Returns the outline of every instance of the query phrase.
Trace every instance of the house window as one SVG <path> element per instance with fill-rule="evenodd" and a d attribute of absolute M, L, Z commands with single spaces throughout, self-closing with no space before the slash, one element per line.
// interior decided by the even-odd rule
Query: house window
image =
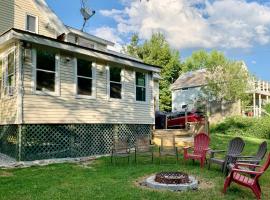
<path fill-rule="evenodd" d="M 90 61 L 79 59 L 77 59 L 77 95 L 92 96 L 93 94 L 93 63 Z"/>
<path fill-rule="evenodd" d="M 37 50 L 36 61 L 36 91 L 49 92 L 55 92 L 56 90 L 56 72 L 57 74 L 56 65 L 56 55 L 53 53 L 47 51 Z"/>
<path fill-rule="evenodd" d="M 15 53 L 14 51 L 8 54 L 8 63 L 6 73 L 7 73 L 6 80 L 6 86 L 9 87 L 14 87 L 15 85 Z"/>
<path fill-rule="evenodd" d="M 136 101 L 146 101 L 146 76 L 145 74 L 140 72 L 136 72 Z"/>
<path fill-rule="evenodd" d="M 110 67 L 110 71 L 109 75 L 110 79 L 110 89 L 109 87 L 110 98 L 122 99 L 122 89 L 121 72 L 121 68 L 115 67 Z"/>
<path fill-rule="evenodd" d="M 2 72 L 3 66 L 3 62 L 1 57 L 0 60 L 0 99 L 2 95 L 2 85 L 3 77 L 2 79 L 3 75 Z"/>
<path fill-rule="evenodd" d="M 34 33 L 37 33 L 37 17 L 31 15 L 27 15 L 26 18 L 26 30 Z"/>

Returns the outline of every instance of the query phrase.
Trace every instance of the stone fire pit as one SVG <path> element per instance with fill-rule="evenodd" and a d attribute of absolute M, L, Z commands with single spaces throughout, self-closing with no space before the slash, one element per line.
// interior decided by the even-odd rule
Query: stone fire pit
<path fill-rule="evenodd" d="M 149 177 L 145 180 L 145 185 L 151 188 L 158 189 L 165 189 L 173 191 L 179 191 L 194 190 L 198 189 L 198 180 L 194 179 L 196 178 L 194 177 L 182 172 L 160 172 L 162 173 L 158 173 Z"/>

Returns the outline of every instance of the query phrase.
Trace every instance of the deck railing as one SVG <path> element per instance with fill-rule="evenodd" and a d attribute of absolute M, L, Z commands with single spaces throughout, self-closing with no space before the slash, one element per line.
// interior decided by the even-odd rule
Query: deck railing
<path fill-rule="evenodd" d="M 270 83 L 266 81 L 259 80 L 253 79 L 250 84 L 251 86 L 251 90 L 254 91 L 264 93 L 266 93 L 270 94 Z"/>

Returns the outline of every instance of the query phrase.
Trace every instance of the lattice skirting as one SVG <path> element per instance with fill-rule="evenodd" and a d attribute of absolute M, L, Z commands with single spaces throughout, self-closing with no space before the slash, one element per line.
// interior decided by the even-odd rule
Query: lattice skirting
<path fill-rule="evenodd" d="M 0 126 L 0 152 L 8 155 L 18 160 L 27 161 L 44 159 L 74 157 L 80 157 L 96 155 L 102 155 L 110 153 L 112 142 L 114 137 L 120 138 L 128 138 L 130 147 L 134 146 L 135 136 L 138 135 L 151 135 L 151 125 L 121 124 L 69 124 L 47 125 L 36 125 L 12 125 Z"/>

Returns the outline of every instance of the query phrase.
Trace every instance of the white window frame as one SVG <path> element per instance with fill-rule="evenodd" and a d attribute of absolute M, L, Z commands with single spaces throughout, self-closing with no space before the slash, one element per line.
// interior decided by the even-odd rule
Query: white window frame
<path fill-rule="evenodd" d="M 2 76 L 0 80 L 1 84 L 0 89 L 0 99 L 4 98 L 3 97 L 3 92 L 4 84 L 3 86 L 4 82 L 4 61 L 3 56 L 4 55 L 0 54 L 0 61 L 2 61 L 2 66 L 0 67 L 2 67 L 0 76 L 1 75 Z"/>
<path fill-rule="evenodd" d="M 135 95 L 135 102 L 138 103 L 143 104 L 147 104 L 148 102 L 148 77 L 149 73 L 141 71 L 134 71 L 134 79 Z M 136 72 L 143 73 L 145 76 L 145 87 L 141 86 L 137 86 L 140 87 L 145 88 L 145 101 L 141 101 L 137 100 L 136 95 L 137 97 L 137 93 L 136 89 L 137 87 L 136 80 Z"/>
<path fill-rule="evenodd" d="M 32 75 L 32 89 L 34 94 L 41 95 L 58 96 L 60 96 L 60 56 L 59 54 L 55 54 L 55 72 L 48 70 L 37 69 L 37 49 L 33 49 L 32 52 L 32 65 L 33 70 Z M 40 91 L 36 89 L 37 85 L 37 71 L 49 72 L 50 73 L 55 73 L 55 90 L 54 92 L 48 91 Z M 43 51 L 45 51 L 44 49 Z"/>
<path fill-rule="evenodd" d="M 38 24 L 39 26 L 39 21 L 38 16 L 28 13 L 26 13 L 25 18 L 25 30 L 29 32 L 38 34 L 39 33 L 39 29 Z M 34 17 L 36 20 L 36 31 L 35 32 L 28 30 L 27 29 L 28 24 L 27 17 L 29 16 Z"/>
<path fill-rule="evenodd" d="M 120 101 L 124 99 L 124 94 L 125 72 L 125 68 L 119 67 L 121 70 L 121 74 L 120 72 L 121 78 L 121 82 L 115 82 L 110 80 L 110 68 L 118 67 L 116 66 L 112 66 L 108 65 L 106 66 L 107 78 L 107 99 L 111 101 Z M 121 84 L 121 98 L 111 98 L 110 95 L 110 83 L 114 83 Z"/>
<path fill-rule="evenodd" d="M 84 58 L 74 58 L 74 66 L 75 76 L 74 82 L 75 98 L 80 99 L 96 99 L 96 61 L 92 60 L 88 60 L 89 61 L 92 62 L 92 78 L 87 77 L 83 76 L 78 76 L 77 71 L 78 71 L 77 68 L 78 67 L 77 62 L 78 59 L 82 59 Z M 82 95 L 78 94 L 78 77 L 87 79 L 91 79 L 92 81 L 92 95 Z M 85 60 L 86 60 L 88 59 L 84 59 Z"/>
<path fill-rule="evenodd" d="M 15 51 L 16 50 L 12 51 L 9 53 L 7 55 L 6 60 L 7 58 L 6 63 L 7 63 L 6 66 L 6 78 L 5 76 L 6 80 L 6 86 L 9 87 L 15 87 L 16 83 L 15 85 L 16 81 L 15 71 L 16 61 L 16 55 Z M 8 73 L 9 69 L 8 66 L 9 68 L 8 63 L 8 55 L 12 53 L 14 53 L 14 60 L 13 73 L 9 74 Z M 7 85 L 8 81 L 8 80 L 10 76 L 14 76 L 14 85 Z"/>
<path fill-rule="evenodd" d="M 5 98 L 12 97 L 5 93 L 7 87 L 11 87 L 15 88 L 16 86 L 16 47 L 11 47 L 11 48 L 7 50 L 7 51 L 0 55 L 0 59 L 2 59 L 2 85 L 1 94 L 1 98 Z M 13 71 L 14 79 L 14 85 L 7 85 L 8 81 L 8 56 L 10 53 L 14 53 L 14 73 Z"/>

